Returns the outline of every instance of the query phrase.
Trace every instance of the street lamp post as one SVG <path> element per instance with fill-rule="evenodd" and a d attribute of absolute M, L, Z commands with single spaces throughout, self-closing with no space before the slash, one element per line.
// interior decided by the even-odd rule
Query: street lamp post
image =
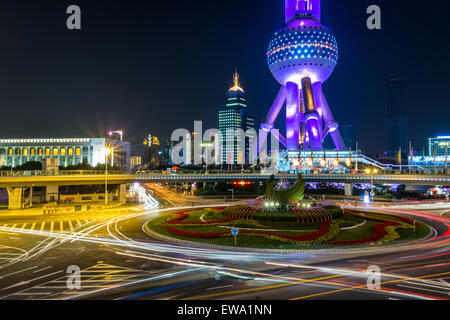
<path fill-rule="evenodd" d="M 105 148 L 105 205 L 108 205 L 108 155 L 111 154 L 112 150 L 109 148 Z"/>
<path fill-rule="evenodd" d="M 373 203 L 374 191 L 374 174 L 376 174 L 378 173 L 378 169 L 374 168 L 372 169 L 366 169 L 365 172 L 366 174 L 370 174 L 371 184 L 371 191 L 370 195 Z"/>

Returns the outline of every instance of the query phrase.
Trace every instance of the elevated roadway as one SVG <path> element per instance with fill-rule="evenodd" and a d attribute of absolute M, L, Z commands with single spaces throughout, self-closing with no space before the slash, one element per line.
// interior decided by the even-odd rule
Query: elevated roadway
<path fill-rule="evenodd" d="M 0 176 L 0 188 L 10 188 L 51 186 L 64 185 L 93 185 L 104 184 L 107 178 L 109 184 L 125 184 L 137 182 L 146 183 L 163 182 L 175 183 L 196 182 L 223 182 L 238 181 L 242 180 L 255 182 L 268 180 L 270 175 L 255 174 L 249 173 L 240 174 L 236 173 L 212 174 L 162 174 L 158 173 L 134 174 L 119 173 L 106 175 L 102 174 L 84 173 L 80 174 L 35 175 Z M 373 176 L 374 184 L 430 185 L 450 185 L 450 175 L 394 174 L 382 174 Z M 363 174 L 304 174 L 303 177 L 306 182 L 321 182 L 353 184 L 356 183 L 371 183 L 371 176 Z M 294 180 L 298 177 L 294 174 L 289 174 L 284 177 L 288 180 Z M 278 178 L 282 176 L 277 175 Z"/>

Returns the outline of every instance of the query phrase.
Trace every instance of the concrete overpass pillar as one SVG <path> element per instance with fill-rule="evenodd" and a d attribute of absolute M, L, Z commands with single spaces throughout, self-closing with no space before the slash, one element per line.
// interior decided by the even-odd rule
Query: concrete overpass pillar
<path fill-rule="evenodd" d="M 22 204 L 23 190 L 22 186 L 18 188 L 7 188 L 9 203 L 8 208 L 11 210 L 17 210 L 22 209 Z"/>
<path fill-rule="evenodd" d="M 345 194 L 345 196 L 352 196 L 353 194 L 353 184 L 344 184 Z"/>
<path fill-rule="evenodd" d="M 125 204 L 126 202 L 127 185 L 125 184 L 121 184 L 119 187 L 119 201 L 121 204 Z"/>
<path fill-rule="evenodd" d="M 46 202 L 58 202 L 59 198 L 59 186 L 55 186 L 51 185 L 53 186 L 46 186 L 46 191 L 45 198 Z"/>

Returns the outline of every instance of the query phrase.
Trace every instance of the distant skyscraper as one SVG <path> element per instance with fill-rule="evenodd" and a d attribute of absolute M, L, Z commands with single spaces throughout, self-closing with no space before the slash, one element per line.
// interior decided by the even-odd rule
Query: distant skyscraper
<path fill-rule="evenodd" d="M 238 162 L 240 156 L 237 151 L 238 140 L 239 139 L 228 133 L 227 135 L 227 130 L 233 130 L 233 132 L 237 129 L 241 129 L 245 132 L 250 129 L 255 129 L 255 119 L 249 112 L 247 108 L 247 100 L 245 92 L 241 87 L 239 83 L 239 75 L 235 72 L 233 86 L 227 91 L 226 106 L 219 109 L 218 120 L 218 127 L 222 135 L 222 159 L 225 164 L 228 158 L 232 155 L 234 163 Z M 245 159 L 248 159 L 249 149 L 251 143 L 253 139 L 246 139 L 245 147 L 246 151 L 245 155 Z M 234 140 L 233 147 L 229 148 L 228 149 L 226 141 Z"/>
<path fill-rule="evenodd" d="M 349 149 L 356 150 L 356 129 L 355 131 L 356 126 L 355 123 L 348 122 L 346 123 L 342 123 L 340 126 L 340 131 L 343 139 L 348 150 Z"/>
<path fill-rule="evenodd" d="M 172 154 L 173 144 L 169 138 L 168 140 L 167 138 L 165 147 L 163 150 L 160 159 L 160 164 L 163 165 L 167 166 L 172 164 Z"/>
<path fill-rule="evenodd" d="M 408 151 L 408 130 L 406 109 L 405 100 L 405 92 L 406 86 L 404 81 L 398 78 L 391 78 L 387 84 L 386 122 L 386 151 L 393 153 L 401 147 L 403 153 Z"/>
<path fill-rule="evenodd" d="M 157 168 L 159 165 L 159 145 L 160 147 L 159 139 L 151 134 L 149 134 L 147 138 L 144 140 L 143 145 L 144 150 L 143 151 L 142 163 L 146 165 L 151 169 Z"/>

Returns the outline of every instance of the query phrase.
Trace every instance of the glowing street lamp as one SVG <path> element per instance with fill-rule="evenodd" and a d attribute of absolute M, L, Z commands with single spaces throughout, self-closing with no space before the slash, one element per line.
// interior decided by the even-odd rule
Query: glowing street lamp
<path fill-rule="evenodd" d="M 370 194 L 372 198 L 372 203 L 373 201 L 374 191 L 373 176 L 378 173 L 378 169 L 376 168 L 367 168 L 366 170 L 365 168 L 365 173 L 371 177 L 371 192 Z"/>

